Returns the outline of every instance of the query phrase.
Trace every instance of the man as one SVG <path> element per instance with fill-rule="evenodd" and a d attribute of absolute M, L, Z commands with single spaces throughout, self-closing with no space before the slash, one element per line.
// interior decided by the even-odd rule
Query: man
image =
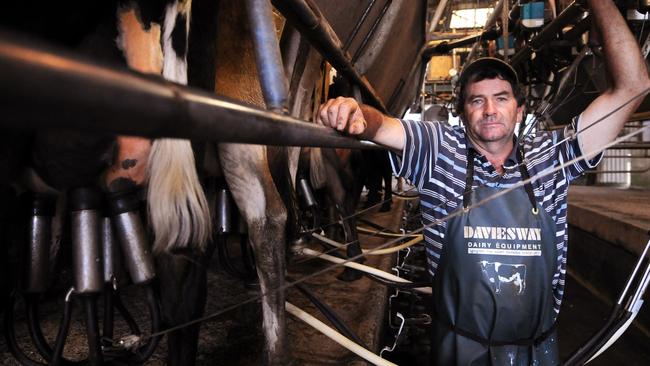
<path fill-rule="evenodd" d="M 390 154 L 395 173 L 412 181 L 420 193 L 430 273 L 433 277 L 434 308 L 436 313 L 432 346 L 436 365 L 498 365 L 559 364 L 554 325 L 562 299 L 566 269 L 566 197 L 569 182 L 599 162 L 599 149 L 615 138 L 629 116 L 638 106 L 643 98 L 636 99 L 588 130 L 597 120 L 634 97 L 645 92 L 650 85 L 645 65 L 637 45 L 625 22 L 611 0 L 589 0 L 594 26 L 600 33 L 608 71 L 611 77 L 611 87 L 588 106 L 579 117 L 575 127 L 580 133 L 577 139 L 554 145 L 563 138 L 560 132 L 539 132 L 518 143 L 514 135 L 515 124 L 523 119 L 523 97 L 513 68 L 498 59 L 484 58 L 468 65 L 461 74 L 458 106 L 464 127 L 458 128 L 438 123 L 422 123 L 392 119 L 367 106 L 359 106 L 353 99 L 339 98 L 328 101 L 319 111 L 319 117 L 325 125 L 371 140 L 401 152 Z M 546 175 L 483 204 L 477 203 L 547 169 L 551 169 L 575 158 L 584 159 L 552 174 Z"/>

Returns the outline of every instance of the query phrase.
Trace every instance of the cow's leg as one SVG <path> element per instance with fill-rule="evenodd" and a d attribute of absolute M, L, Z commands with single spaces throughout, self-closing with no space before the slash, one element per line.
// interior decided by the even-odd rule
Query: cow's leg
<path fill-rule="evenodd" d="M 265 358 L 268 365 L 284 365 L 290 362 L 286 338 L 285 294 L 281 289 L 284 284 L 285 270 L 285 226 L 287 214 L 280 197 L 273 183 L 267 163 L 266 150 L 262 146 L 227 144 L 220 144 L 219 149 L 220 157 L 225 176 L 234 198 L 248 225 L 249 239 L 254 250 L 261 290 L 265 295 L 262 299 L 263 321 L 263 329 L 265 336 Z"/>
<path fill-rule="evenodd" d="M 185 323 L 200 318 L 203 314 L 206 302 L 207 288 L 206 270 L 208 255 L 172 255 L 164 253 L 156 256 L 156 264 L 159 269 L 157 273 L 161 285 L 160 297 L 165 328 Z M 171 332 L 167 334 L 168 353 L 167 358 L 167 364 L 182 366 L 195 364 L 197 352 L 200 324 L 194 324 Z M 212 251 L 212 245 L 208 245 L 208 253 Z"/>
<path fill-rule="evenodd" d="M 344 232 L 344 241 L 348 244 L 346 248 L 346 256 L 349 258 L 356 258 L 355 261 L 360 263 L 364 261 L 361 248 L 356 231 L 356 222 L 354 215 L 360 192 L 363 183 L 359 180 L 345 178 L 351 175 L 347 174 L 344 170 L 348 164 L 346 162 L 349 158 L 347 151 L 343 151 L 342 157 L 333 149 L 323 149 L 325 171 L 328 178 L 326 185 L 328 195 L 335 205 L 339 216 L 342 220 L 342 225 Z M 346 266 L 343 272 L 338 278 L 345 281 L 351 281 L 360 278 L 363 274 Z"/>

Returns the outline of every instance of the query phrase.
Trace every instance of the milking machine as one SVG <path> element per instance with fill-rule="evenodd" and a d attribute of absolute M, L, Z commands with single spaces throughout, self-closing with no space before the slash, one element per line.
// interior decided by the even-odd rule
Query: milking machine
<path fill-rule="evenodd" d="M 241 216 L 237 216 L 237 220 L 233 220 L 236 210 L 233 213 L 233 199 L 228 189 L 224 187 L 217 190 L 216 199 L 216 222 L 217 244 L 217 254 L 220 267 L 228 274 L 246 281 L 250 281 L 256 278 L 255 263 L 248 241 L 246 224 Z M 236 224 L 238 235 L 239 233 L 240 256 L 242 264 L 239 266 L 234 263 L 234 259 L 229 248 L 228 239 L 233 232 L 233 228 Z"/>
<path fill-rule="evenodd" d="M 411 290 L 415 286 L 430 286 L 431 282 L 427 269 L 426 252 L 424 245 L 414 245 L 403 249 L 397 252 L 395 265 L 392 269 L 398 277 L 409 280 L 412 284 L 396 286 L 392 284 L 393 292 L 389 297 L 388 305 L 386 346 L 381 350 L 380 355 L 390 359 L 398 355 L 402 359 L 409 359 L 415 364 L 427 363 L 426 358 L 430 352 L 430 325 L 432 321 L 432 310 L 430 297 L 419 292 Z M 421 223 L 419 219 L 419 206 L 417 200 L 407 199 L 405 203 L 402 219 L 402 235 L 406 234 L 411 230 L 421 227 Z"/>
<path fill-rule="evenodd" d="M 299 176 L 298 179 L 297 189 L 298 197 L 300 198 L 301 210 L 305 218 L 306 230 L 315 230 L 321 227 L 321 218 L 320 209 L 316 198 L 307 177 L 303 176 Z"/>
<path fill-rule="evenodd" d="M 160 312 L 157 296 L 151 282 L 155 281 L 155 271 L 149 242 L 139 215 L 139 201 L 134 192 L 111 194 L 108 198 L 108 217 L 102 214 L 106 206 L 103 193 L 94 188 L 83 187 L 71 190 L 68 195 L 70 213 L 73 277 L 73 284 L 64 298 L 63 313 L 53 348 L 43 334 L 38 303 L 43 299 L 49 283 L 50 271 L 49 267 L 52 219 L 54 215 L 55 197 L 31 193 L 29 203 L 28 244 L 25 249 L 25 273 L 19 289 L 12 296 L 5 314 L 5 334 L 10 351 L 21 364 L 31 366 L 44 364 L 29 357 L 21 348 L 16 340 L 15 323 L 16 299 L 20 295 L 24 300 L 27 324 L 31 341 L 41 357 L 47 364 L 56 365 L 87 364 L 100 365 L 106 360 L 118 360 L 129 363 L 146 361 L 154 351 L 161 337 L 148 337 L 145 342 L 138 325 L 122 302 L 120 296 L 120 286 L 125 283 L 121 258 L 123 258 L 132 283 L 144 290 L 149 311 L 152 334 L 161 330 Z M 69 329 L 75 302 L 81 304 L 85 315 L 86 335 L 89 349 L 87 360 L 72 361 L 62 356 Z M 116 308 L 129 327 L 130 334 L 114 340 L 114 312 Z M 103 298 L 104 313 L 102 332 L 99 325 L 98 301 Z"/>
<path fill-rule="evenodd" d="M 135 192 L 121 192 L 110 195 L 108 201 L 108 210 L 111 216 L 110 220 L 115 231 L 115 237 L 121 245 L 124 261 L 132 283 L 144 289 L 149 313 L 152 333 L 158 332 L 162 326 L 158 297 L 153 282 L 156 276 L 153 259 L 148 238 L 140 216 L 140 201 Z M 109 296 L 116 300 L 115 305 L 128 324 L 132 334 L 123 337 L 113 344 L 114 348 L 132 352 L 129 358 L 142 363 L 151 356 L 160 340 L 161 336 L 152 337 L 143 342 L 141 333 L 134 321 L 120 300 L 115 272 L 107 270 L 104 274 L 105 283 L 113 286 Z M 112 227 L 106 224 L 105 243 L 115 243 L 108 231 Z M 107 255 L 116 254 L 115 249 L 105 249 L 104 251 Z M 105 311 L 111 318 L 113 309 L 107 307 Z M 114 264 L 113 271 L 121 266 L 115 266 L 117 255 L 112 262 Z"/>

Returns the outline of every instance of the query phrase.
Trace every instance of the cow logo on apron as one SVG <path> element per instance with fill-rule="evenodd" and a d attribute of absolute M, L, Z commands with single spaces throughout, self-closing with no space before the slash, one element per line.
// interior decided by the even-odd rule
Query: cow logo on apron
<path fill-rule="evenodd" d="M 485 278 L 492 286 L 493 293 L 500 295 L 503 289 L 506 293 L 519 296 L 524 293 L 526 281 L 526 264 L 509 264 L 497 262 L 481 261 L 478 263 Z"/>

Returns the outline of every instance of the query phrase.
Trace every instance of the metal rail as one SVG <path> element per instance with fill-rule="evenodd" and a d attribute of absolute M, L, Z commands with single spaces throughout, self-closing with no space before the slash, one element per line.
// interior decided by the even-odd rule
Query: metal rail
<path fill-rule="evenodd" d="M 375 144 L 363 142 L 330 129 L 226 99 L 199 90 L 168 82 L 159 77 L 141 75 L 124 69 L 103 66 L 71 53 L 42 45 L 0 30 L 0 108 L 3 114 L 0 124 L 3 128 L 30 130 L 45 129 L 74 129 L 85 131 L 145 136 L 185 138 L 202 141 L 233 142 L 272 145 L 336 147 L 347 148 L 378 148 Z"/>
<path fill-rule="evenodd" d="M 430 59 L 433 55 L 440 54 L 444 54 L 456 48 L 463 47 L 473 44 L 481 40 L 492 40 L 496 39 L 501 36 L 501 35 L 498 29 L 494 28 L 482 32 L 478 34 L 471 35 L 466 37 L 449 42 L 444 41 L 434 46 L 426 48 L 422 56 L 426 59 Z"/>
<path fill-rule="evenodd" d="M 306 0 L 272 0 L 273 5 L 286 17 L 288 21 L 300 31 L 310 42 L 313 47 L 318 50 L 321 55 L 330 62 L 335 69 L 342 74 L 354 84 L 359 86 L 364 96 L 368 98 L 367 103 L 377 108 L 384 113 L 388 113 L 386 107 L 381 99 L 365 77 L 360 75 L 352 63 L 350 55 L 344 50 L 344 46 L 328 22 L 320 12 L 317 6 Z"/>

